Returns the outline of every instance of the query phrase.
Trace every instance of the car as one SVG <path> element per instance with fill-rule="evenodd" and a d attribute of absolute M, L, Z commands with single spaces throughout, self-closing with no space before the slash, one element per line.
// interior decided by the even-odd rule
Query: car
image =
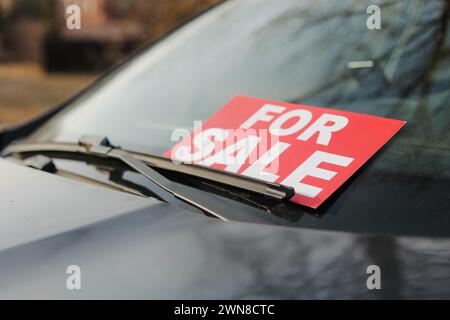
<path fill-rule="evenodd" d="M 26 123 L 3 130 L 0 135 L 2 155 L 0 162 L 0 299 L 422 299 L 450 299 L 450 124 L 449 91 L 450 69 L 449 3 L 445 1 L 389 1 L 380 5 L 380 28 L 368 28 L 367 4 L 352 0 L 335 2 L 283 0 L 268 2 L 253 0 L 230 0 L 218 5 L 146 47 L 107 72 L 79 94 Z M 292 188 L 195 164 L 176 164 L 164 155 L 175 143 L 171 133 L 180 128 L 193 129 L 195 121 L 208 119 L 219 108 L 237 94 L 403 120 L 406 125 L 317 209 L 290 202 Z"/>

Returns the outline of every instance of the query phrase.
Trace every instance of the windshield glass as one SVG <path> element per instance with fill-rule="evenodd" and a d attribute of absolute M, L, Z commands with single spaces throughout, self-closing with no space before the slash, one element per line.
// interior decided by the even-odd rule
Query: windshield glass
<path fill-rule="evenodd" d="M 105 78 L 31 135 L 30 140 L 76 142 L 84 134 L 107 135 L 113 143 L 129 149 L 148 153 L 161 154 L 176 143 L 170 139 L 172 131 L 178 128 L 192 128 L 195 120 L 205 120 L 236 94 L 353 111 L 408 121 L 398 135 L 344 187 L 342 192 L 321 209 L 323 217 L 293 215 L 292 219 L 305 226 L 365 231 L 442 235 L 450 233 L 450 198 L 449 194 L 450 164 L 450 109 L 448 105 L 450 80 L 450 37 L 448 31 L 449 1 L 379 1 L 381 29 L 371 29 L 367 3 L 355 0 L 341 1 L 313 1 L 283 0 L 267 2 L 252 0 L 232 0 L 225 3 L 172 34 Z M 356 207 L 363 211 L 355 213 Z"/>

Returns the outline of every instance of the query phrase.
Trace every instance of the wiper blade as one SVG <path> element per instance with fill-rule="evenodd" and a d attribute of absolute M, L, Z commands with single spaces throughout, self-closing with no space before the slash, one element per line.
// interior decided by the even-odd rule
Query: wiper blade
<path fill-rule="evenodd" d="M 234 220 L 243 221 L 281 223 L 279 219 L 269 214 L 265 214 L 254 208 L 231 201 L 226 201 L 221 197 L 186 186 L 170 180 L 151 167 L 152 163 L 147 164 L 132 153 L 121 149 L 112 145 L 106 137 L 88 136 L 84 136 L 79 140 L 79 144 L 41 143 L 34 143 L 28 144 L 22 143 L 9 146 L 4 155 L 26 153 L 55 152 L 70 153 L 79 153 L 92 156 L 118 160 L 125 164 L 132 169 L 140 173 L 148 179 L 155 187 L 151 191 L 162 200 L 168 203 L 175 204 L 179 200 L 204 212 L 212 216 L 225 220 Z M 273 199 L 283 200 L 293 195 L 293 190 L 288 187 L 275 185 L 273 189 L 263 193 Z M 248 185 L 242 183 L 243 187 L 253 186 L 254 181 L 249 181 Z"/>
<path fill-rule="evenodd" d="M 278 201 L 287 200 L 293 197 L 295 193 L 293 188 L 275 183 L 267 182 L 249 177 L 207 167 L 193 164 L 180 163 L 176 164 L 169 159 L 159 156 L 140 153 L 129 151 L 125 151 L 135 158 L 154 168 L 162 169 L 188 175 L 218 183 L 258 194 L 270 199 Z M 82 144 L 46 142 L 37 142 L 28 143 L 22 142 L 17 144 L 13 144 L 8 147 L 3 154 L 6 155 L 14 153 L 59 152 L 89 154 L 89 151 Z"/>

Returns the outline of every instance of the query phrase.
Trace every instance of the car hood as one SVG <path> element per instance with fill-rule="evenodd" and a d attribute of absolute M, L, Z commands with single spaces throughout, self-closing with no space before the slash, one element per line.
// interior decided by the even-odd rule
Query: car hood
<path fill-rule="evenodd" d="M 435 298 L 450 298 L 450 269 L 448 263 L 450 240 L 367 235 L 222 221 L 172 207 L 159 201 L 110 190 L 42 172 L 0 159 L 0 298 L 110 299 L 183 298 Z M 81 271 L 81 290 L 71 290 L 66 287 L 67 268 L 73 265 L 79 266 Z M 381 289 L 369 290 L 367 285 L 369 265 L 379 265 L 381 273 Z"/>

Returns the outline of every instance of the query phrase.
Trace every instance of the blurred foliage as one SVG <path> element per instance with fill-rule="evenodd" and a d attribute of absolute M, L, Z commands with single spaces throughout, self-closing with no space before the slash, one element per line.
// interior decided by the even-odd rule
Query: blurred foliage
<path fill-rule="evenodd" d="M 157 38 L 164 34 L 186 20 L 212 6 L 224 1 L 225 0 L 107 0 L 105 3 L 105 11 L 110 18 L 120 19 L 121 18 L 129 19 L 141 25 L 146 31 L 146 38 L 149 40 Z"/>
<path fill-rule="evenodd" d="M 51 1 L 45 0 L 15 0 L 12 8 L 11 12 L 7 18 L 12 20 L 16 20 L 22 18 L 26 18 L 42 20 L 46 20 L 50 18 L 52 9 Z"/>
<path fill-rule="evenodd" d="M 0 31 L 1 31 L 5 23 L 5 14 L 1 6 L 0 7 Z"/>
<path fill-rule="evenodd" d="M 0 33 L 6 26 L 8 21 L 7 20 L 7 13 L 5 9 L 1 6 L 0 7 Z"/>

